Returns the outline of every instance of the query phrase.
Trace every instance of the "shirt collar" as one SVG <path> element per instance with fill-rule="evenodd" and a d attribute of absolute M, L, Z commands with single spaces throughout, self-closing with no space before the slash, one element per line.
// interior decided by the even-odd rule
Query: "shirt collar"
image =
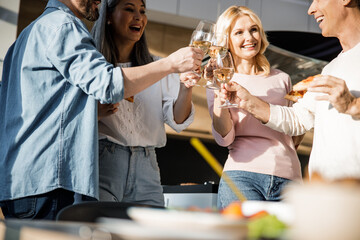
<path fill-rule="evenodd" d="M 49 0 L 45 9 L 50 8 L 56 8 L 72 15 L 76 17 L 74 13 L 64 4 L 63 3 L 58 1 L 59 0 Z"/>

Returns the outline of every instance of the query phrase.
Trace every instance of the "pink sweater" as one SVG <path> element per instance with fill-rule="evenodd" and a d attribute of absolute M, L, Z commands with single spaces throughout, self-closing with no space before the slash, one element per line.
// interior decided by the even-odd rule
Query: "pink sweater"
<path fill-rule="evenodd" d="M 224 167 L 224 171 L 235 170 L 240 170 L 272 175 L 293 180 L 301 180 L 301 169 L 299 160 L 291 137 L 271 129 L 264 125 L 247 112 L 236 108 L 230 109 L 233 126 L 229 133 L 224 138 L 213 129 L 213 135 L 217 143 L 221 146 L 228 147 L 229 154 Z M 289 101 L 285 100 L 284 97 L 291 88 L 291 83 L 289 75 L 277 69 L 272 69 L 268 77 L 257 75 L 247 75 L 235 73 L 232 80 L 238 83 L 247 89 L 253 95 L 271 104 L 287 106 L 291 105 Z M 209 111 L 212 118 L 213 114 L 214 94 L 212 90 L 207 90 L 207 96 Z"/>

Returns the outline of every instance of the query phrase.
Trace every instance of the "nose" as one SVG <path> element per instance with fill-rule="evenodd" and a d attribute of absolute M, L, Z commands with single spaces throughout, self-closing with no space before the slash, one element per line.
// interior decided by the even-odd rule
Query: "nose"
<path fill-rule="evenodd" d="M 244 36 L 245 40 L 249 40 L 254 39 L 254 37 L 252 33 L 253 32 L 248 31 L 244 31 Z"/>
<path fill-rule="evenodd" d="M 316 10 L 315 5 L 315 1 L 313 0 L 308 10 L 308 15 L 314 15 L 316 11 L 315 8 Z"/>
<path fill-rule="evenodd" d="M 136 11 L 134 18 L 139 21 L 141 20 L 143 16 L 142 15 L 140 11 Z"/>

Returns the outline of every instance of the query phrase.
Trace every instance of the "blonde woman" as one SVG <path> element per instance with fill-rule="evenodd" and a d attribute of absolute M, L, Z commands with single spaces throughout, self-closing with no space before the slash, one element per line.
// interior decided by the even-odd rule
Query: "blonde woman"
<path fill-rule="evenodd" d="M 218 97 L 219 91 L 207 90 L 207 97 L 210 114 L 212 118 L 213 135 L 217 143 L 221 146 L 228 147 L 229 154 L 223 169 L 235 183 L 248 200 L 262 200 L 277 201 L 281 199 L 281 192 L 284 186 L 292 180 L 301 181 L 302 177 L 300 164 L 292 137 L 273 130 L 265 126 L 248 112 L 237 108 L 226 109 L 218 107 L 224 102 Z M 239 6 L 231 6 L 220 16 L 217 22 L 217 32 L 229 35 L 229 50 L 233 56 L 235 71 L 232 81 L 242 85 L 254 95 L 268 102 L 279 105 L 288 106 L 292 103 L 282 97 L 292 88 L 289 75 L 277 69 L 272 69 L 264 53 L 269 44 L 261 22 L 257 15 L 250 8 Z M 218 197 L 218 207 L 223 208 L 233 201 L 237 199 L 225 182 L 220 178 Z M 212 68 L 210 63 L 206 69 L 206 74 L 211 76 Z"/>

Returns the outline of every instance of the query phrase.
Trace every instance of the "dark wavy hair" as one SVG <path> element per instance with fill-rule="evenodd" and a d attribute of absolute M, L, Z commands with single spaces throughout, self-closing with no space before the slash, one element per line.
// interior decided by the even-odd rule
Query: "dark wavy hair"
<path fill-rule="evenodd" d="M 154 61 L 154 60 L 149 51 L 144 30 L 144 31 L 140 39 L 135 44 L 131 54 L 131 60 L 132 66 L 140 66 Z M 101 45 L 100 51 L 110 63 L 115 64 L 119 62 L 119 60 L 117 56 L 118 50 L 114 40 L 114 36 L 111 30 L 111 26 L 105 23 L 105 30 L 104 41 Z M 114 1 L 112 5 L 109 5 L 106 11 L 106 20 L 109 15 L 113 13 L 117 5 L 121 0 L 116 0 L 118 1 Z M 145 1 L 142 1 L 144 4 L 146 8 Z"/>

